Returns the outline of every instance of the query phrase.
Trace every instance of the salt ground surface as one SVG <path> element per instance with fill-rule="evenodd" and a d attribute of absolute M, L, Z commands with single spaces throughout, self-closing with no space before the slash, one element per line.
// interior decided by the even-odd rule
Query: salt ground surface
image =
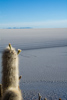
<path fill-rule="evenodd" d="M 44 98 L 47 98 L 47 100 L 59 100 L 59 98 L 62 98 L 62 100 L 67 100 L 67 82 L 46 82 L 42 81 L 44 82 L 36 82 L 30 83 L 32 82 L 28 83 L 24 83 L 21 85 L 19 86 L 23 88 L 23 94 L 24 100 L 38 100 L 38 93 L 40 93 L 42 97 L 42 100 L 44 100 Z"/>
<path fill-rule="evenodd" d="M 1 58 L 3 49 L 10 43 L 17 49 L 15 50 L 19 49 L 17 48 L 22 49 L 22 51 L 19 56 L 19 65 L 20 75 L 22 75 L 22 79 L 20 81 L 20 88 L 22 89 L 24 100 L 37 100 L 38 98 L 38 93 L 40 93 L 43 99 L 45 97 L 49 100 L 58 100 L 58 98 L 62 98 L 62 100 L 67 100 L 67 29 L 43 29 L 38 30 L 34 29 L 32 30 L 0 30 L 0 35 L 1 39 L 0 40 L 0 77 L 1 75 L 1 68 L 2 70 L 1 63 Z M 0 78 L 0 83 L 1 81 L 1 76 Z M 34 33 L 35 32 L 37 33 Z"/>

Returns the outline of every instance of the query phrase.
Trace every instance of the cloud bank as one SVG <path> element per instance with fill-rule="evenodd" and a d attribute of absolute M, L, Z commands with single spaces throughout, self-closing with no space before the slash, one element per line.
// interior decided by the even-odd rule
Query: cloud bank
<path fill-rule="evenodd" d="M 12 27 L 10 28 L 16 27 L 20 28 L 21 27 L 26 27 L 39 28 L 67 28 L 67 20 L 47 20 L 49 21 L 36 22 L 27 22 L 13 23 L 4 23 L 0 24 L 0 28 L 5 28 Z"/>

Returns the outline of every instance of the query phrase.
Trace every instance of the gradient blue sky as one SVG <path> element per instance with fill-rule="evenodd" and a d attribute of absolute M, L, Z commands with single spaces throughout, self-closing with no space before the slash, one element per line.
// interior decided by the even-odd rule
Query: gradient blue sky
<path fill-rule="evenodd" d="M 0 28 L 16 27 L 25 27 L 40 28 L 67 28 L 67 0 L 0 0 Z"/>

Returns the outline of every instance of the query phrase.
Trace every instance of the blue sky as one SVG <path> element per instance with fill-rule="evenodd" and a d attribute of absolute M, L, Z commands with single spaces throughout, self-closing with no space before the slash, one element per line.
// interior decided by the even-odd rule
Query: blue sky
<path fill-rule="evenodd" d="M 0 28 L 16 27 L 25 27 L 40 28 L 67 28 L 67 0 L 0 0 Z"/>

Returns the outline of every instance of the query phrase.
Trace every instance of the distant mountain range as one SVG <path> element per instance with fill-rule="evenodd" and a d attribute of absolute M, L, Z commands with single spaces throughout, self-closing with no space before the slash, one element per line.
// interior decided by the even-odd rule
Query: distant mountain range
<path fill-rule="evenodd" d="M 32 27 L 9 27 L 6 29 L 32 29 Z"/>

